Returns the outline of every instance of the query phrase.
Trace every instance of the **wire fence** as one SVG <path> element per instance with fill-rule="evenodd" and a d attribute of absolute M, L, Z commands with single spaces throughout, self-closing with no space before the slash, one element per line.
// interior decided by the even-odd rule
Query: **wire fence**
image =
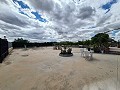
<path fill-rule="evenodd" d="M 1 64 L 4 59 L 8 54 L 8 41 L 5 39 L 1 39 L 0 37 L 0 62 Z"/>

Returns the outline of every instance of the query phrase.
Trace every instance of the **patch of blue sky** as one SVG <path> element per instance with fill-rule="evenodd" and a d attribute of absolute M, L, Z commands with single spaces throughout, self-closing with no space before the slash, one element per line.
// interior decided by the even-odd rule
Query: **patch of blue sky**
<path fill-rule="evenodd" d="M 116 3 L 117 3 L 117 0 L 111 0 L 111 1 L 107 3 L 104 5 L 102 5 L 102 9 L 107 10 L 106 13 L 110 11 L 111 6 Z"/>
<path fill-rule="evenodd" d="M 13 0 L 14 4 L 17 0 Z"/>
<path fill-rule="evenodd" d="M 113 30 L 107 33 L 110 34 L 114 37 L 115 35 L 116 37 L 116 32 L 117 34 L 120 30 Z"/>
<path fill-rule="evenodd" d="M 41 15 L 37 12 L 30 12 L 34 15 L 35 15 L 36 18 L 34 18 L 42 22 L 47 22 L 47 20 L 41 17 Z"/>
<path fill-rule="evenodd" d="M 114 31 L 113 32 L 114 37 L 115 35 L 115 34 L 119 32 L 120 30 L 116 30 Z"/>
<path fill-rule="evenodd" d="M 14 3 L 18 3 L 21 7 L 22 8 L 19 8 L 19 13 L 20 13 L 29 17 L 30 19 L 29 15 L 26 14 L 28 13 L 23 12 L 21 9 L 27 9 L 25 8 L 30 9 L 30 7 L 28 5 L 21 1 L 15 0 L 13 0 Z M 41 17 L 41 15 L 37 12 L 30 12 L 34 15 L 35 15 L 36 18 L 33 18 L 42 22 L 47 22 L 47 20 Z"/>
<path fill-rule="evenodd" d="M 29 17 L 29 15 L 28 15 L 22 11 L 21 10 L 19 7 L 19 13 L 20 13 Z"/>
<path fill-rule="evenodd" d="M 33 18 L 42 22 L 46 22 L 48 21 L 40 16 L 42 15 L 40 15 L 36 12 L 30 12 L 35 15 L 36 18 Z M 25 15 L 30 18 L 29 15 L 28 15 L 22 11 L 20 10 L 22 9 L 19 9 L 19 13 L 20 13 L 24 15 Z"/>
<path fill-rule="evenodd" d="M 26 8 L 30 9 L 30 7 L 26 4 L 21 1 L 15 0 L 12 1 L 15 3 L 17 2 L 21 7 L 21 8 L 25 9 Z"/>

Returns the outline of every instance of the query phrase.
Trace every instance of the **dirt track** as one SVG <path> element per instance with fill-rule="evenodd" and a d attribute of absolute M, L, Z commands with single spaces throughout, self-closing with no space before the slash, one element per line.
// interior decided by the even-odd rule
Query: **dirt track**
<path fill-rule="evenodd" d="M 42 48 L 35 48 L 27 50 L 26 51 L 22 49 L 14 49 L 12 54 L 6 58 L 5 62 L 3 62 L 0 66 L 0 90 L 120 90 L 120 56 L 115 55 L 95 54 L 93 55 L 94 59 L 93 61 L 86 61 L 84 58 L 80 57 L 79 48 L 73 48 L 73 54 L 75 54 L 71 57 L 60 57 L 59 54 L 60 50 L 53 50 L 52 47 L 47 47 Z M 117 63 L 118 65 L 118 72 L 117 71 Z M 117 78 L 117 72 L 118 76 Z"/>

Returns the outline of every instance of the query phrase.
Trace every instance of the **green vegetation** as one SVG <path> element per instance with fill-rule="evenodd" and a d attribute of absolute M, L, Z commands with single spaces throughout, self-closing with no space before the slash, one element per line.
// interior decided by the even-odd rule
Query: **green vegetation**
<path fill-rule="evenodd" d="M 88 48 L 93 47 L 93 48 L 95 52 L 99 52 L 103 51 L 107 53 L 108 49 L 109 51 L 109 46 L 117 46 L 117 41 L 116 41 L 113 39 L 109 38 L 109 35 L 105 33 L 100 33 L 96 34 L 93 38 L 92 36 L 91 40 L 82 41 L 74 42 L 67 41 L 59 42 L 51 42 L 37 43 L 30 43 L 29 41 L 22 38 L 15 39 L 14 41 L 14 45 L 18 45 L 22 43 L 23 43 L 23 45 L 27 43 L 28 44 L 30 45 L 28 46 L 53 46 L 51 45 L 58 46 L 62 46 L 60 45 L 69 46 L 77 46 L 82 45 L 79 47 L 84 47 Z"/>
<path fill-rule="evenodd" d="M 91 38 L 91 43 L 94 48 L 95 53 L 96 52 L 99 52 L 103 51 L 107 53 L 109 49 L 109 44 L 110 46 L 109 41 L 109 35 L 104 33 L 98 33 L 98 34 Z"/>
<path fill-rule="evenodd" d="M 99 52 L 104 51 L 102 52 L 107 53 L 109 50 L 109 46 L 113 44 L 115 41 L 116 40 L 111 39 L 108 34 L 104 33 L 100 33 L 96 34 L 93 38 L 92 36 L 91 40 L 81 41 L 75 42 L 71 42 L 67 41 L 63 42 L 55 43 L 55 45 L 61 45 L 70 46 L 77 45 L 75 46 L 82 45 L 83 47 L 90 48 L 88 47 L 93 47 L 93 49 L 95 52 Z"/>
<path fill-rule="evenodd" d="M 31 43 L 29 41 L 22 38 L 17 38 L 19 39 L 15 39 L 14 42 L 23 43 Z"/>
<path fill-rule="evenodd" d="M 91 38 L 91 44 L 97 47 L 108 47 L 109 43 L 108 45 L 109 39 L 109 35 L 104 33 L 100 33 Z"/>

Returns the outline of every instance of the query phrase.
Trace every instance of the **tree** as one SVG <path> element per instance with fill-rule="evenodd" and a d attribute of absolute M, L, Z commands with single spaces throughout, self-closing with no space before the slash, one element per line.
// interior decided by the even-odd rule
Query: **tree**
<path fill-rule="evenodd" d="M 98 34 L 91 38 L 91 43 L 94 47 L 95 48 L 100 50 L 100 51 L 104 49 L 109 47 L 109 42 L 108 44 L 109 40 L 109 35 L 104 33 L 98 33 Z"/>
<path fill-rule="evenodd" d="M 17 38 L 19 39 L 15 39 L 14 42 L 23 43 L 29 43 L 29 41 L 22 38 Z"/>
<path fill-rule="evenodd" d="M 88 47 L 91 43 L 91 41 L 89 40 L 87 40 L 83 42 L 85 44 L 83 45 L 88 45 Z"/>

